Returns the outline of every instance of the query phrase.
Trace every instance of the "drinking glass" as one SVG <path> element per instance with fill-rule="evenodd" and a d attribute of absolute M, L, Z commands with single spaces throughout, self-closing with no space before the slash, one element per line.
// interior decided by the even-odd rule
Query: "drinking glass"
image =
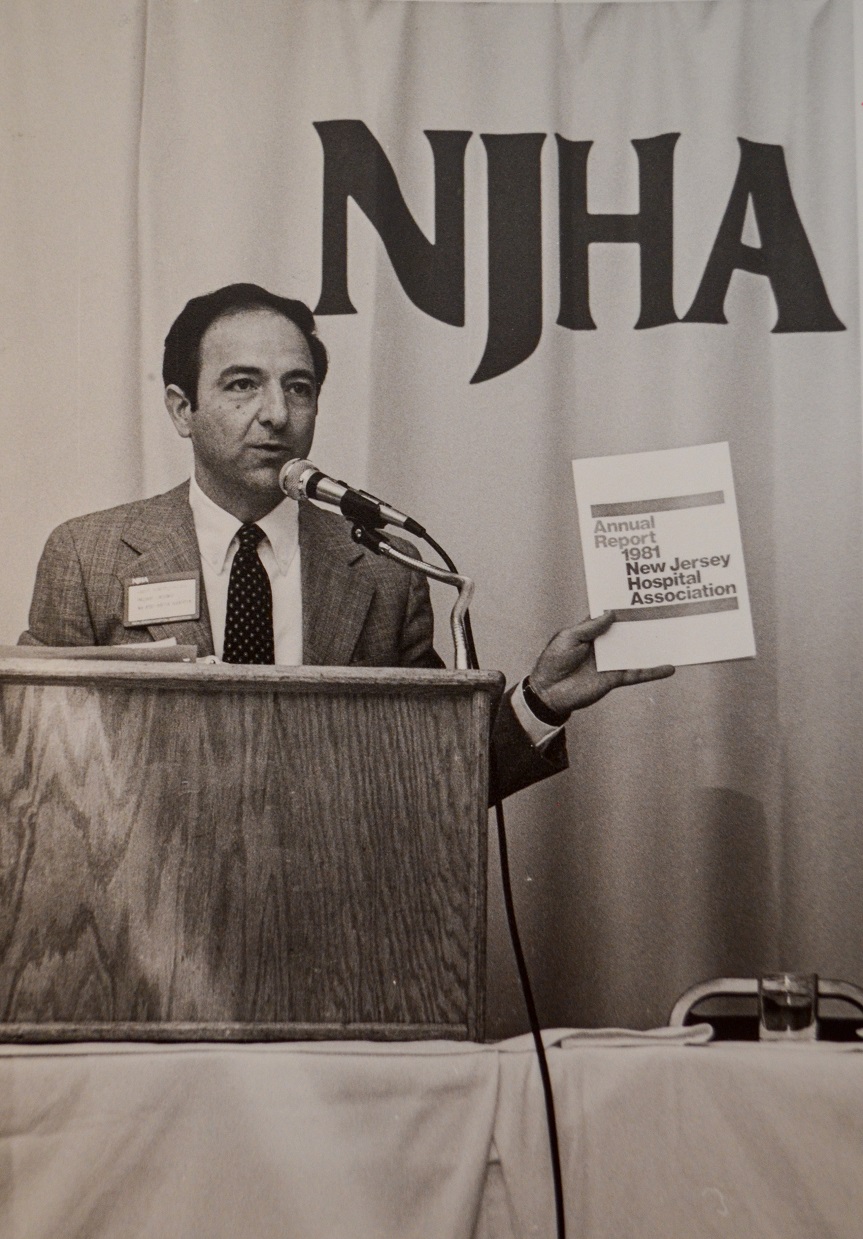
<path fill-rule="evenodd" d="M 762 976 L 759 980 L 759 1039 L 763 1041 L 814 1041 L 817 1034 L 817 1010 L 818 980 L 816 975 L 784 972 Z"/>

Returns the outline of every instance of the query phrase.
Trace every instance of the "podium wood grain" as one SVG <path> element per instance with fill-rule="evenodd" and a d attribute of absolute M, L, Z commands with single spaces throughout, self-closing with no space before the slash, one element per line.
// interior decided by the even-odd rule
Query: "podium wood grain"
<path fill-rule="evenodd" d="M 0 1037 L 19 1039 L 108 1038 L 483 1037 L 487 736 L 501 677 L 482 673 L 99 664 L 14 659 L 0 665 Z"/>

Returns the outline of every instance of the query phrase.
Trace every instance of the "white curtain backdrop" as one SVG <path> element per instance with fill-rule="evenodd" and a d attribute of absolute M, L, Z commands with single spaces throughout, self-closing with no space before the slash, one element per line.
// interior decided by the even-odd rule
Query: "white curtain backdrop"
<path fill-rule="evenodd" d="M 161 343 L 188 297 L 245 279 L 316 305 L 323 288 L 325 122 L 362 122 L 390 165 L 408 211 L 429 242 L 436 240 L 435 165 L 427 131 L 462 131 L 464 138 L 464 326 L 439 320 L 412 301 L 368 212 L 348 201 L 346 282 L 355 313 L 321 313 L 318 328 L 331 353 L 314 452 L 315 462 L 417 515 L 477 582 L 474 622 L 482 662 L 513 676 L 526 669 L 551 632 L 587 614 L 570 469 L 571 458 L 730 441 L 758 650 L 754 660 L 682 668 L 672 681 L 617 693 L 569 724 L 571 770 L 509 802 L 515 892 L 544 1024 L 653 1024 L 664 1021 L 676 995 L 699 978 L 790 967 L 863 982 L 859 905 L 863 895 L 861 732 L 861 471 L 853 37 L 851 0 L 695 0 L 631 3 L 444 3 L 350 0 L 1 0 L 0 226 L 3 556 L 0 641 L 13 642 L 24 625 L 35 566 L 48 531 L 67 517 L 163 490 L 188 475 L 190 462 L 161 405 Z M 671 238 L 673 312 L 662 325 L 638 327 L 646 246 L 603 240 L 589 246 L 589 305 L 595 330 L 561 325 L 561 276 L 574 262 L 559 240 L 561 160 L 589 141 L 587 208 L 595 216 L 639 213 L 639 160 L 673 133 L 673 193 L 657 227 Z M 694 304 L 747 150 L 770 168 L 747 181 L 745 221 L 731 232 L 737 268 L 729 278 L 723 322 L 682 321 Z M 502 922 L 492 848 L 490 983 L 491 1034 L 517 1032 L 525 1023 Z M 813 284 L 807 249 L 835 322 L 772 329 Z M 501 372 L 475 383 L 493 318 Z M 535 300 L 534 349 L 521 359 L 515 340 Z M 447 655 L 447 594 L 436 595 L 440 650 Z M 783 168 L 805 243 L 789 227 Z M 515 300 L 498 314 L 505 285 Z"/>

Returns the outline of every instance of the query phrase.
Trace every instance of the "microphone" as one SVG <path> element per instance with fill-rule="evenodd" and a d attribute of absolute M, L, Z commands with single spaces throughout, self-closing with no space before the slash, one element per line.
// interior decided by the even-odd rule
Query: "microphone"
<path fill-rule="evenodd" d="M 425 537 L 426 531 L 422 526 L 410 517 L 366 492 L 353 489 L 342 482 L 331 478 L 316 468 L 310 461 L 302 459 L 292 459 L 283 466 L 279 474 L 279 486 L 286 495 L 294 499 L 313 499 L 339 509 L 346 518 L 359 524 L 373 528 L 380 528 L 386 525 L 395 525 L 418 537 Z"/>

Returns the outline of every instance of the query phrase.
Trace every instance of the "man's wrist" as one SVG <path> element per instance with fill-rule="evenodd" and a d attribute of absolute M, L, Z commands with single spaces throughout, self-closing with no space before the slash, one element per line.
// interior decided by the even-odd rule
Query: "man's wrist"
<path fill-rule="evenodd" d="M 551 727 L 562 727 L 568 720 L 572 711 L 559 712 L 553 709 L 544 702 L 532 686 L 530 682 L 530 677 L 526 676 L 522 682 L 521 688 L 525 703 L 530 711 L 542 722 Z"/>

